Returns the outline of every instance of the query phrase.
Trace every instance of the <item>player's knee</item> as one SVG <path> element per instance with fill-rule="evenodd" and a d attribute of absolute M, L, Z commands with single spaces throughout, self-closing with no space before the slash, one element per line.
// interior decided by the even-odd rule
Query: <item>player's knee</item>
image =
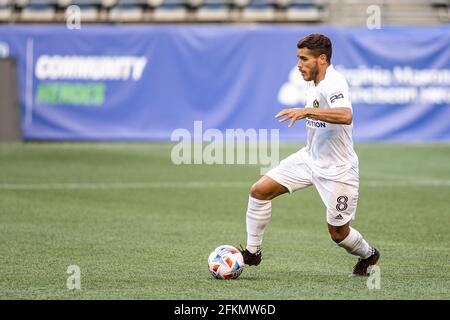
<path fill-rule="evenodd" d="M 328 230 L 332 240 L 337 243 L 339 243 L 343 241 L 348 235 L 350 231 L 350 228 L 348 222 L 347 224 L 340 226 L 335 226 L 328 224 Z"/>
<path fill-rule="evenodd" d="M 335 243 L 339 243 L 343 241 L 345 239 L 345 235 L 342 233 L 332 229 L 329 229 L 329 233 L 331 238 Z"/>
<path fill-rule="evenodd" d="M 339 243 L 343 241 L 344 239 L 345 238 L 337 234 L 331 234 L 331 238 L 335 243 Z"/>
<path fill-rule="evenodd" d="M 273 197 L 273 193 L 268 190 L 267 190 L 261 186 L 261 184 L 257 182 L 258 183 L 253 184 L 253 185 L 250 190 L 250 196 L 256 199 L 263 200 L 271 200 Z"/>

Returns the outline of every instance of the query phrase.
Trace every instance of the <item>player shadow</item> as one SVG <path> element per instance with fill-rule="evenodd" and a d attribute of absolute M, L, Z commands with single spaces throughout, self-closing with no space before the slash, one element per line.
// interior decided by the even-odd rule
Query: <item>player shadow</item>
<path fill-rule="evenodd" d="M 268 273 L 263 274 L 243 274 L 238 278 L 233 280 L 238 281 L 246 282 L 265 281 L 287 281 L 286 279 L 290 279 L 288 281 L 298 281 L 314 283 L 328 283 L 331 281 L 336 281 L 337 279 L 341 279 L 345 280 L 349 279 L 349 273 L 343 272 L 343 271 L 331 273 L 314 273 L 302 271 L 279 271 L 275 272 Z M 360 278 L 353 278 L 356 279 L 362 279 Z"/>

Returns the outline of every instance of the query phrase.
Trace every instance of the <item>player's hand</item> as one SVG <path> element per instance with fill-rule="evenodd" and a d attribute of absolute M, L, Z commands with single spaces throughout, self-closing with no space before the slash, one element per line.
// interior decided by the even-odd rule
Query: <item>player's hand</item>
<path fill-rule="evenodd" d="M 297 120 L 302 119 L 306 117 L 306 112 L 304 108 L 290 108 L 288 109 L 284 109 L 279 112 L 275 117 L 275 118 L 279 118 L 284 116 L 285 118 L 279 120 L 279 122 L 283 122 L 288 120 L 291 119 L 291 121 L 287 128 L 289 128 L 294 125 L 294 124 Z"/>

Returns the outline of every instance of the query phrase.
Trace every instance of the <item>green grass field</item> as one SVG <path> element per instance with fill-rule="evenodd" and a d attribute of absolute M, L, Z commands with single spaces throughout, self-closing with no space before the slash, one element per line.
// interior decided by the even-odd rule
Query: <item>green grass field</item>
<path fill-rule="evenodd" d="M 224 281 L 214 280 L 207 269 L 207 257 L 215 247 L 222 244 L 245 245 L 245 214 L 250 186 L 259 178 L 259 165 L 173 165 L 170 159 L 171 144 L 129 143 L 28 143 L 24 144 L 0 144 L 0 299 L 334 299 L 450 299 L 450 144 L 417 145 L 377 144 L 355 146 L 360 159 L 361 185 L 357 217 L 352 225 L 360 231 L 370 243 L 380 249 L 381 289 L 368 290 L 365 279 L 346 277 L 357 260 L 333 243 L 327 232 L 325 209 L 315 189 L 311 188 L 273 200 L 272 219 L 266 231 L 263 249 L 264 259 L 259 267 L 246 268 L 239 279 Z M 66 286 L 68 265 L 79 265 L 81 272 L 81 290 L 69 290 Z M 281 145 L 281 158 L 298 149 L 299 145 Z"/>

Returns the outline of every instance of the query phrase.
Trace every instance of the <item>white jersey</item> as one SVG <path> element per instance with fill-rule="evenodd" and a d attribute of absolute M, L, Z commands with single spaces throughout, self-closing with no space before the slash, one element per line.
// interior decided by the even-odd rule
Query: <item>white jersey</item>
<path fill-rule="evenodd" d="M 358 159 L 353 147 L 352 131 L 353 125 L 333 124 L 318 120 L 306 118 L 307 136 L 307 145 L 298 152 L 299 155 L 314 173 L 327 179 L 338 179 L 352 168 L 358 171 Z M 324 79 L 316 86 L 313 81 L 308 83 L 306 108 L 320 108 L 325 109 L 339 107 L 353 108 L 349 99 L 349 94 L 348 85 L 343 75 L 336 71 L 331 64 L 327 69 Z"/>

